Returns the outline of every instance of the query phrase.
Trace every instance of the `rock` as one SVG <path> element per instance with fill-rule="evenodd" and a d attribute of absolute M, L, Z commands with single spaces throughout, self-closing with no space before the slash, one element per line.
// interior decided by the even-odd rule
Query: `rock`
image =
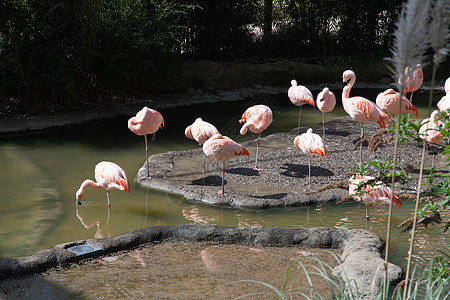
<path fill-rule="evenodd" d="M 308 160 L 300 151 L 293 146 L 293 139 L 301 132 L 305 132 L 308 128 L 297 128 L 287 133 L 276 133 L 261 139 L 258 165 L 261 170 L 253 171 L 256 140 L 241 143 L 251 154 L 250 158 L 242 156 L 226 161 L 225 194 L 217 194 L 221 182 L 220 163 L 209 158 L 205 173 L 189 171 L 199 169 L 197 164 L 202 161 L 203 153 L 201 149 L 168 152 L 150 156 L 154 170 L 159 170 L 162 174 L 150 174 L 152 178 L 147 178 L 144 165 L 138 173 L 138 183 L 144 186 L 183 195 L 189 200 L 204 202 L 208 204 L 258 208 L 308 205 L 329 202 L 335 202 L 348 195 L 348 187 L 337 183 L 347 182 L 350 176 L 345 174 L 359 164 L 359 154 L 353 150 L 353 142 L 359 139 L 360 125 L 353 121 L 348 116 L 327 121 L 327 151 L 328 157 L 323 161 L 316 157 L 312 158 L 311 174 L 312 188 L 308 189 Z M 398 158 L 399 168 L 404 168 L 408 165 L 417 165 L 421 157 L 407 154 L 417 152 L 416 144 L 412 142 L 403 146 Z M 368 162 L 375 159 L 388 160 L 392 159 L 393 145 L 387 144 L 378 148 L 376 153 L 363 146 L 363 155 Z M 366 132 L 376 132 L 379 128 L 377 124 L 370 123 L 365 125 Z M 312 126 L 314 132 L 322 132 L 322 123 Z M 413 188 L 418 179 L 411 179 L 405 187 Z M 223 134 L 233 138 L 233 129 Z M 335 185 L 318 190 L 331 182 Z"/>

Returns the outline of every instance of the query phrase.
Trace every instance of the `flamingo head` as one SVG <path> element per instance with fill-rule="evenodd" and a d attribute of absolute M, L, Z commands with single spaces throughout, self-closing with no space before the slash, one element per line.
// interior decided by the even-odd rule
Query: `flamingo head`
<path fill-rule="evenodd" d="M 440 111 L 438 110 L 433 111 L 430 115 L 430 120 L 435 121 L 436 121 L 441 118 L 440 113 Z"/>
<path fill-rule="evenodd" d="M 291 80 L 291 86 L 297 86 L 298 85 L 296 80 Z"/>
<path fill-rule="evenodd" d="M 327 97 L 329 93 L 329 89 L 330 88 L 326 87 L 318 94 L 317 99 L 317 103 L 323 102 L 325 97 Z"/>
<path fill-rule="evenodd" d="M 247 122 L 248 116 L 246 111 L 242 116 L 240 120 L 239 121 L 240 124 L 245 123 Z"/>
<path fill-rule="evenodd" d="M 351 70 L 347 70 L 343 72 L 343 82 L 345 82 L 347 84 L 349 80 L 351 80 L 353 78 L 357 79 L 356 78 L 356 77 L 355 73 Z"/>
<path fill-rule="evenodd" d="M 76 203 L 80 205 L 81 205 L 81 201 L 80 203 L 81 198 L 85 197 L 84 196 L 84 189 L 81 188 L 77 190 L 76 195 Z"/>
<path fill-rule="evenodd" d="M 450 76 L 445 82 L 444 89 L 446 93 L 446 94 L 450 94 Z"/>

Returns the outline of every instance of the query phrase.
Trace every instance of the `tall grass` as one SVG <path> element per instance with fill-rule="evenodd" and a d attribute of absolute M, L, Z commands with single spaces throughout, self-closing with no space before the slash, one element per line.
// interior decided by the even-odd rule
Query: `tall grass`
<path fill-rule="evenodd" d="M 406 78 L 412 75 L 418 65 L 422 64 L 426 48 L 426 26 L 429 16 L 429 1 L 423 0 L 409 0 L 404 4 L 393 35 L 394 41 L 392 46 L 391 71 L 398 88 L 400 95 L 402 95 L 406 85 Z M 385 255 L 385 271 L 383 291 L 383 299 L 386 299 L 387 292 L 388 270 L 388 265 L 392 208 L 392 198 L 389 205 Z M 393 196 L 395 189 L 395 177 L 394 175 L 396 171 L 399 145 L 399 140 L 400 118 L 397 118 L 393 159 L 391 186 Z M 399 106 L 401 112 L 402 97 L 400 97 Z M 408 72 L 405 71 L 409 68 Z"/>
<path fill-rule="evenodd" d="M 227 283 L 228 286 L 239 283 L 243 283 L 254 286 L 252 292 L 240 295 L 237 299 L 251 298 L 262 295 L 279 297 L 281 299 L 288 299 L 300 297 L 303 299 L 343 299 L 345 300 L 364 299 L 368 297 L 364 295 L 364 288 L 356 285 L 354 280 L 348 277 L 344 270 L 342 278 L 333 275 L 333 270 L 337 268 L 344 269 L 338 257 L 333 254 L 338 266 L 334 268 L 318 259 L 313 257 L 302 257 L 295 260 L 289 265 L 284 275 L 283 285 L 280 287 L 276 287 L 269 283 L 255 280 L 243 280 Z M 436 275 L 433 271 L 435 267 L 434 259 L 429 264 L 420 269 L 417 264 L 414 268 L 411 275 L 411 283 L 406 290 L 406 298 L 412 300 L 419 299 L 423 300 L 450 299 L 450 277 L 443 278 Z M 290 282 L 295 279 L 299 279 L 308 283 L 308 288 L 301 290 L 287 290 L 286 288 Z M 325 295 L 318 292 L 317 286 L 318 280 L 312 280 L 312 276 L 319 276 L 328 287 L 329 292 Z M 399 285 L 390 295 L 391 299 L 402 300 L 403 286 Z M 383 289 L 380 285 L 379 292 L 374 299 L 383 299 Z M 390 290 L 389 281 L 385 289 Z"/>

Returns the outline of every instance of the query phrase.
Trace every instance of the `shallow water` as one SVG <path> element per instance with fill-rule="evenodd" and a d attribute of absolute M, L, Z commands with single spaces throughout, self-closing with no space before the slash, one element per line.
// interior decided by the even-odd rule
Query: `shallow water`
<path fill-rule="evenodd" d="M 260 295 L 259 299 L 277 299 L 275 292 L 259 283 L 243 282 L 249 279 L 266 283 L 280 289 L 286 283 L 284 295 L 294 295 L 300 292 L 309 294 L 309 286 L 298 260 L 303 264 L 314 282 L 314 291 L 326 298 L 331 298 L 329 288 L 324 279 L 318 275 L 312 275 L 315 257 L 332 268 L 338 264 L 330 250 L 316 249 L 306 249 L 299 247 L 280 248 L 276 247 L 252 247 L 240 245 L 204 245 L 200 243 L 174 243 L 166 242 L 94 260 L 82 265 L 74 265 L 63 270 L 52 271 L 44 275 L 38 275 L 20 279 L 13 279 L 0 283 L 0 297 L 4 296 L 9 299 L 37 298 L 46 299 L 99 299 L 110 298 L 183 299 L 235 299 L 245 295 Z M 289 278 L 285 280 L 284 275 L 290 264 Z M 336 250 L 332 250 L 333 255 L 337 255 Z M 328 276 L 332 273 L 327 268 Z"/>
<path fill-rule="evenodd" d="M 24 256 L 60 243 L 96 237 L 112 237 L 144 226 L 194 223 L 233 226 L 271 226 L 287 228 L 318 227 L 369 229 L 385 239 L 387 206 L 369 207 L 370 222 L 365 222 L 365 206 L 352 202 L 339 205 L 331 204 L 307 207 L 255 210 L 213 207 L 197 202 L 189 202 L 180 196 L 141 187 L 135 181 L 136 174 L 145 159 L 144 138 L 131 133 L 126 126 L 129 115 L 112 119 L 102 119 L 90 123 L 18 138 L 0 140 L 0 169 L 2 176 L 0 222 L 0 258 Z M 160 110 L 165 119 L 166 127 L 157 132 L 155 141 L 149 144 L 150 154 L 200 147 L 195 142 L 184 137 L 184 129 L 198 117 L 215 124 L 219 131 L 239 141 L 254 139 L 257 135 L 240 136 L 238 120 L 248 106 L 261 103 L 269 105 L 274 112 L 274 122 L 263 135 L 289 130 L 297 126 L 298 108 L 291 105 L 286 95 L 270 96 L 262 94 L 246 102 L 195 105 L 191 107 L 174 109 L 169 111 Z M 84 178 L 93 178 L 95 164 L 103 160 L 114 161 L 126 171 L 131 182 L 131 194 L 115 191 L 110 192 L 112 206 L 108 216 L 105 190 L 87 190 L 82 205 L 76 210 L 75 193 Z M 434 250 L 447 250 L 450 243 L 437 225 L 419 229 L 414 256 L 424 258 L 435 256 Z M 392 261 L 404 267 L 409 235 L 394 227 L 392 231 Z M 301 125 L 306 126 L 320 122 L 322 117 L 319 110 L 304 106 Z M 406 202 L 400 210 L 394 208 L 393 225 L 411 216 L 413 202 Z M 372 97 L 378 91 L 356 90 L 351 94 Z M 346 115 L 340 106 L 334 112 L 326 115 L 326 119 Z M 426 100 L 427 94 L 418 92 L 414 100 Z M 425 107 L 420 112 L 420 118 L 425 117 Z"/>

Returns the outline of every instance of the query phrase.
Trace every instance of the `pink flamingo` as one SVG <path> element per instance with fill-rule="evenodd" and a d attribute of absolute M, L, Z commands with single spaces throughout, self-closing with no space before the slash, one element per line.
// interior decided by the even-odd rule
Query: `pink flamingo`
<path fill-rule="evenodd" d="M 349 195 L 352 196 L 355 201 L 361 202 L 366 205 L 366 220 L 369 220 L 367 209 L 367 205 L 389 204 L 391 202 L 391 198 L 398 207 L 399 209 L 402 205 L 401 202 L 397 196 L 393 194 L 390 188 L 380 181 L 375 182 L 375 177 L 358 175 L 356 176 L 352 176 L 349 181 Z"/>
<path fill-rule="evenodd" d="M 128 128 L 133 132 L 138 135 L 144 135 L 145 139 L 145 143 L 147 171 L 147 177 L 150 177 L 149 169 L 148 154 L 148 149 L 147 134 L 153 134 L 153 141 L 155 137 L 156 131 L 164 126 L 164 120 L 161 114 L 157 111 L 149 108 L 145 106 L 142 110 L 137 113 L 135 117 L 130 118 L 128 121 Z"/>
<path fill-rule="evenodd" d="M 306 133 L 301 134 L 294 139 L 294 145 L 298 148 L 307 156 L 308 160 L 308 169 L 309 173 L 308 180 L 309 188 L 311 188 L 311 166 L 310 157 L 316 154 L 322 157 L 322 162 L 327 156 L 325 146 L 321 137 L 318 135 L 312 132 L 312 128 L 309 128 Z"/>
<path fill-rule="evenodd" d="M 413 92 L 419 89 L 423 82 L 423 73 L 422 68 L 420 64 L 417 64 L 414 71 L 410 74 L 407 74 L 410 72 L 410 68 L 408 67 L 405 68 L 404 73 L 406 75 L 405 82 L 405 86 L 403 94 L 404 95 L 409 92 L 411 92 L 410 100 L 412 103 L 412 100 Z"/>
<path fill-rule="evenodd" d="M 439 131 L 439 127 L 443 126 L 443 122 L 439 120 L 439 111 L 435 109 L 431 114 L 429 118 L 422 120 L 421 125 L 419 129 L 419 134 L 422 139 L 428 144 L 434 144 L 436 145 L 441 143 L 443 134 Z M 434 153 L 432 156 L 432 168 L 434 164 L 435 155 Z"/>
<path fill-rule="evenodd" d="M 445 111 L 450 109 L 450 76 L 445 82 L 445 87 L 444 87 L 446 95 L 443 96 L 437 104 L 438 109 L 442 111 Z"/>
<path fill-rule="evenodd" d="M 425 119 L 421 121 L 421 126 L 419 129 L 419 133 L 422 139 L 428 143 L 436 144 L 440 144 L 442 140 L 442 134 L 439 130 L 439 127 L 442 126 L 443 122 L 439 120 L 439 112 L 440 111 L 436 110 L 431 113 L 430 117 Z"/>
<path fill-rule="evenodd" d="M 244 155 L 249 156 L 249 152 L 245 148 L 228 137 L 224 136 L 220 134 L 216 134 L 209 138 L 203 145 L 203 151 L 205 155 L 216 160 L 223 162 L 222 175 L 222 190 L 219 191 L 218 194 L 224 194 L 224 183 L 225 165 L 225 161 L 231 159 L 240 155 Z"/>
<path fill-rule="evenodd" d="M 205 141 L 215 134 L 218 134 L 219 132 L 215 126 L 210 123 L 204 121 L 200 118 L 197 118 L 194 123 L 188 126 L 185 130 L 185 134 L 188 138 L 193 139 L 199 143 L 199 145 L 203 145 Z M 203 159 L 203 168 L 202 173 L 205 172 L 205 160 L 206 156 L 204 154 Z"/>
<path fill-rule="evenodd" d="M 296 80 L 292 80 L 291 82 L 291 86 L 288 90 L 288 96 L 291 102 L 295 105 L 300 107 L 300 109 L 298 127 L 300 127 L 302 108 L 303 105 L 308 103 L 312 105 L 314 107 L 315 105 L 313 96 L 309 89 L 304 86 L 300 85 L 298 85 Z"/>
<path fill-rule="evenodd" d="M 400 94 L 392 89 L 388 89 L 383 92 L 378 94 L 376 100 L 376 104 L 385 112 L 390 115 L 396 115 L 406 113 L 415 113 L 416 117 L 418 117 L 418 112 L 414 105 L 404 96 L 402 98 L 401 109 L 399 113 L 400 99 Z"/>
<path fill-rule="evenodd" d="M 323 138 L 325 141 L 325 123 L 324 114 L 333 111 L 334 108 L 336 103 L 336 99 L 334 93 L 330 91 L 328 87 L 326 87 L 318 94 L 316 102 L 318 109 L 322 112 L 323 134 Z"/>
<path fill-rule="evenodd" d="M 350 115 L 352 119 L 356 121 L 361 123 L 361 133 L 360 156 L 360 163 L 362 160 L 362 141 L 364 137 L 364 128 L 363 124 L 366 122 L 377 122 L 381 128 L 385 128 L 385 123 L 384 119 L 390 117 L 383 110 L 374 103 L 367 99 L 360 96 L 349 97 L 350 91 L 354 84 L 356 80 L 356 76 L 354 72 L 350 70 L 346 70 L 343 74 L 343 82 L 350 80 L 343 89 L 342 96 L 342 101 L 344 110 Z"/>
<path fill-rule="evenodd" d="M 244 113 L 241 118 L 239 122 L 244 124 L 241 129 L 240 132 L 241 135 L 245 135 L 248 129 L 249 130 L 254 133 L 258 133 L 256 157 L 255 165 L 253 169 L 256 170 L 261 170 L 257 167 L 258 159 L 258 154 L 260 142 L 261 132 L 265 130 L 273 121 L 273 116 L 272 112 L 270 108 L 264 105 L 254 105 L 256 106 L 249 107 Z"/>
<path fill-rule="evenodd" d="M 84 196 L 86 187 L 89 186 L 95 189 L 105 188 L 106 190 L 108 205 L 108 209 L 111 205 L 109 197 L 109 189 L 117 189 L 129 193 L 130 187 L 125 171 L 121 167 L 116 164 L 112 162 L 103 161 L 98 163 L 95 167 L 95 178 L 96 182 L 89 179 L 84 180 L 81 184 L 79 188 L 76 193 L 76 204 L 81 204 L 80 200 Z"/>

